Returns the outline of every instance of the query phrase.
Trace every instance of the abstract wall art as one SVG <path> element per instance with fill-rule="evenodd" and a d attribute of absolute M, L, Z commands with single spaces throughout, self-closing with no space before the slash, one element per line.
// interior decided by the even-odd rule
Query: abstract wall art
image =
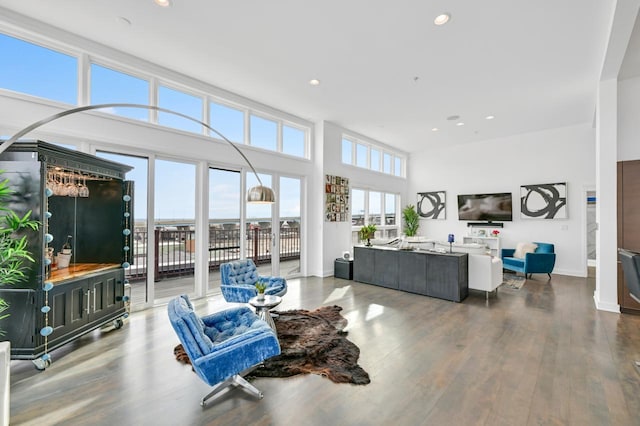
<path fill-rule="evenodd" d="M 417 212 L 421 217 L 429 219 L 446 219 L 446 195 L 445 191 L 435 191 L 433 192 L 422 192 L 418 193 Z"/>
<path fill-rule="evenodd" d="M 526 219 L 568 219 L 567 208 L 567 183 L 552 183 L 547 184 L 522 185 L 520 190 L 521 204 L 521 218 Z"/>

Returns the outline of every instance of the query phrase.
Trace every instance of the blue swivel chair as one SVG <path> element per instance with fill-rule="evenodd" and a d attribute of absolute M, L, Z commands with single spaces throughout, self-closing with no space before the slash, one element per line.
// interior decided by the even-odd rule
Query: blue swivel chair
<path fill-rule="evenodd" d="M 200 404 L 204 406 L 205 402 L 230 385 L 239 386 L 261 399 L 263 395 L 260 391 L 242 377 L 247 374 L 266 359 L 280 354 L 280 346 L 275 333 L 264 320 L 260 320 L 247 306 L 237 307 L 202 317 L 196 315 L 186 294 L 170 300 L 168 307 L 168 313 L 170 321 L 191 362 L 194 371 L 206 383 L 214 387 L 210 393 L 203 397 Z"/>
<path fill-rule="evenodd" d="M 285 279 L 281 277 L 262 276 L 258 275 L 256 266 L 251 259 L 243 259 L 221 264 L 220 268 L 221 278 L 221 291 L 223 296 L 227 302 L 248 303 L 249 299 L 257 295 L 257 291 L 255 287 L 256 282 L 260 279 L 268 285 L 264 294 L 269 295 L 283 296 L 287 291 L 287 284 Z"/>
<path fill-rule="evenodd" d="M 533 243 L 537 246 L 534 253 L 526 253 L 523 259 L 514 257 L 516 249 L 501 249 L 501 256 L 503 263 L 503 268 L 517 272 L 522 272 L 526 278 L 530 278 L 533 273 L 547 273 L 550 279 L 555 264 L 556 256 L 554 249 L 554 244 L 535 242 Z"/>

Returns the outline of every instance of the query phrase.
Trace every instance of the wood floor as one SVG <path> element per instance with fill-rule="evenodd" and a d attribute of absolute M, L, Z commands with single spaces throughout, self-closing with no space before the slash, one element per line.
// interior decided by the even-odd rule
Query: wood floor
<path fill-rule="evenodd" d="M 314 308 L 324 305 L 340 305 L 349 321 L 347 337 L 361 348 L 360 365 L 371 375 L 371 384 L 364 386 L 337 384 L 313 374 L 285 379 L 259 378 L 253 383 L 264 392 L 264 400 L 255 400 L 237 388 L 221 396 L 215 403 L 202 408 L 198 402 L 210 389 L 188 367 L 175 361 L 172 350 L 178 341 L 167 319 L 166 306 L 134 313 L 122 330 L 94 332 L 52 353 L 54 363 L 44 372 L 37 372 L 29 361 L 14 361 L 11 366 L 11 417 L 13 425 L 385 425 L 640 425 L 640 375 L 631 362 L 640 358 L 640 317 L 596 311 L 593 304 L 594 280 L 554 275 L 550 282 L 541 274 L 529 279 L 521 290 L 504 289 L 486 303 L 484 294 L 475 293 L 459 304 L 334 278 L 290 279 L 288 293 L 279 309 Z M 220 295 L 199 301 L 195 306 L 201 315 L 227 306 Z"/>

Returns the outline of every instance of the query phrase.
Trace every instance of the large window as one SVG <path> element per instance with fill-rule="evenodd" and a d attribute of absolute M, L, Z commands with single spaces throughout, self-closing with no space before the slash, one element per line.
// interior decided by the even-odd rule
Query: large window
<path fill-rule="evenodd" d="M 0 68 L 0 87 L 11 90 L 66 103 L 77 105 L 77 58 L 5 35 L 0 34 L 0 52 L 2 52 L 2 64 Z"/>
<path fill-rule="evenodd" d="M 135 59 L 126 64 L 105 59 L 103 64 L 85 62 L 77 59 L 88 53 L 78 49 L 73 56 L 0 33 L 0 50 L 4 66 L 0 67 L 0 88 L 16 91 L 77 106 L 78 100 L 92 104 L 107 104 L 124 103 L 149 105 L 157 99 L 157 106 L 203 121 L 231 141 L 307 159 L 310 152 L 310 125 L 271 111 L 260 111 L 238 104 L 236 100 L 226 100 L 219 97 L 212 88 L 210 93 L 202 93 L 202 86 L 190 87 L 187 81 L 172 81 L 169 76 L 155 75 L 145 70 L 142 64 L 139 69 L 134 68 Z M 169 113 L 157 112 L 157 124 L 203 135 L 202 125 Z M 102 111 L 125 117 L 148 122 L 156 115 L 147 108 L 115 107 Z M 78 79 L 81 74 L 89 76 L 88 85 Z M 210 137 L 221 138 L 216 132 L 209 131 Z M 202 114 L 208 102 L 208 117 Z M 162 82 L 156 86 L 151 84 L 151 80 Z M 177 91 L 173 86 L 185 89 Z M 70 49 L 65 45 L 65 52 Z M 79 93 L 79 87 L 84 89 Z"/>
<path fill-rule="evenodd" d="M 127 103 L 149 105 L 149 82 L 131 75 L 95 64 L 91 64 L 91 104 L 120 103 Z M 108 111 L 118 115 L 143 121 L 148 121 L 149 117 L 149 111 L 141 108 L 114 108 Z"/>
<path fill-rule="evenodd" d="M 167 109 L 177 112 L 202 121 L 202 108 L 203 102 L 201 98 L 164 86 L 160 86 L 158 90 L 158 106 Z M 158 124 L 182 130 L 198 133 L 202 133 L 202 126 L 194 121 L 183 118 L 174 114 L 158 112 Z"/>
<path fill-rule="evenodd" d="M 341 148 L 341 153 L 342 163 L 383 173 L 400 177 L 404 177 L 404 172 L 403 168 L 405 161 L 403 156 L 389 152 L 381 147 L 376 146 L 365 142 L 343 137 Z"/>
<path fill-rule="evenodd" d="M 396 218 L 398 217 L 399 195 L 395 194 L 354 188 L 351 193 L 352 229 L 352 240 L 354 244 L 359 244 L 358 233 L 359 229 L 364 225 L 375 224 L 377 229 L 375 238 L 383 238 L 390 239 L 399 236 L 399 224 Z"/>

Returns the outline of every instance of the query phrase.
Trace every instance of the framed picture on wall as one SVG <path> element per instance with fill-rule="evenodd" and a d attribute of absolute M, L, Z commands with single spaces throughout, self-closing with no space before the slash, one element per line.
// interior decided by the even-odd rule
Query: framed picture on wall
<path fill-rule="evenodd" d="M 421 217 L 429 219 L 438 219 L 442 220 L 446 219 L 446 195 L 445 191 L 436 191 L 432 192 L 422 192 L 418 193 L 417 210 L 418 213 Z"/>
<path fill-rule="evenodd" d="M 564 181 L 563 183 L 538 184 L 530 185 L 522 185 L 520 191 L 521 218 L 526 219 L 568 219 L 567 208 L 567 185 Z"/>
<path fill-rule="evenodd" d="M 338 222 L 343 222 L 348 220 L 347 213 L 349 210 L 348 206 L 349 200 L 349 179 L 338 176 L 325 175 L 325 181 L 324 185 L 325 189 L 325 221 Z"/>

